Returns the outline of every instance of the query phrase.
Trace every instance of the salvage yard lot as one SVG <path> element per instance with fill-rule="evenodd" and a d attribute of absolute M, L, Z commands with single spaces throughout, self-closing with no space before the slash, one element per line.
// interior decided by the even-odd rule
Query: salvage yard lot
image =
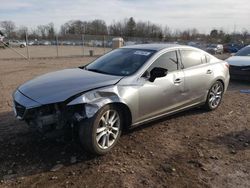
<path fill-rule="evenodd" d="M 234 187 L 250 187 L 250 94 L 241 94 L 239 89 L 250 89 L 250 83 L 231 82 L 228 91 L 225 95 L 221 106 L 215 111 L 207 112 L 199 108 L 194 109 L 142 126 L 138 127 L 123 134 L 118 144 L 111 152 L 104 156 L 96 157 L 86 154 L 75 141 L 65 142 L 59 139 L 43 138 L 28 130 L 27 126 L 22 122 L 15 120 L 12 111 L 11 94 L 18 85 L 40 74 L 62 69 L 76 67 L 90 62 L 94 58 L 86 57 L 82 58 L 33 59 L 28 62 L 24 60 L 0 60 L 0 163 L 0 187 Z"/>

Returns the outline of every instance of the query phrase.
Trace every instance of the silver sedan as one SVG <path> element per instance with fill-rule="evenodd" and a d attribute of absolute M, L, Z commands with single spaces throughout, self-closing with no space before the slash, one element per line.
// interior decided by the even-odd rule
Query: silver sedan
<path fill-rule="evenodd" d="M 123 129 L 139 125 L 197 106 L 203 106 L 208 110 L 214 110 L 220 105 L 223 96 L 229 84 L 229 67 L 227 63 L 201 50 L 191 47 L 177 45 L 157 44 L 147 44 L 145 45 L 135 45 L 114 50 L 97 59 L 86 66 L 49 73 L 36 78 L 23 84 L 13 93 L 14 109 L 17 118 L 26 121 L 28 125 L 44 133 L 63 129 L 66 130 L 72 129 L 77 131 L 80 140 L 83 146 L 86 150 L 96 154 L 104 154 L 111 150 L 116 144 L 120 136 Z"/>

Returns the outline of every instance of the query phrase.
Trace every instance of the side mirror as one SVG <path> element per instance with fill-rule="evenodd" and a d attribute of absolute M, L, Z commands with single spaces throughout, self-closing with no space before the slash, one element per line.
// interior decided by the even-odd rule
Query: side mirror
<path fill-rule="evenodd" d="M 157 78 L 164 77 L 167 75 L 168 70 L 163 68 L 157 67 L 153 68 L 150 72 L 150 76 L 149 81 L 151 82 L 155 82 L 153 81 Z"/>

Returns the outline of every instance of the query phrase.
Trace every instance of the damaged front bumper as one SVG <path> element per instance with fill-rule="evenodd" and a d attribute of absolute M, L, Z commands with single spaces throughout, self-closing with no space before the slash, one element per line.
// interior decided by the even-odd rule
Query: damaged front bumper
<path fill-rule="evenodd" d="M 117 87 L 113 86 L 105 87 L 101 89 L 93 90 L 71 97 L 63 102 L 57 102 L 50 104 L 40 104 L 26 96 L 17 90 L 13 95 L 14 107 L 14 111 L 18 119 L 26 121 L 29 126 L 33 128 L 37 129 L 41 132 L 46 132 L 70 127 L 74 127 L 80 122 L 93 117 L 102 107 L 108 104 L 113 103 L 124 103 L 119 96 L 118 93 Z"/>
<path fill-rule="evenodd" d="M 42 105 L 39 103 L 29 98 L 23 94 L 18 90 L 16 90 L 13 95 L 13 109 L 16 117 L 21 120 L 24 119 L 24 118 L 28 111 L 29 110 L 33 108 L 36 108 Z"/>
<path fill-rule="evenodd" d="M 43 105 L 31 99 L 23 94 L 18 90 L 16 90 L 13 95 L 13 108 L 16 118 L 20 120 L 24 120 L 29 126 L 31 128 L 37 130 L 42 133 L 61 129 L 71 124 L 71 122 L 75 120 L 74 115 L 76 106 L 67 109 L 63 103 L 48 104 L 44 105 Z M 83 111 L 81 110 L 81 115 Z M 83 116 L 82 114 L 81 117 Z"/>

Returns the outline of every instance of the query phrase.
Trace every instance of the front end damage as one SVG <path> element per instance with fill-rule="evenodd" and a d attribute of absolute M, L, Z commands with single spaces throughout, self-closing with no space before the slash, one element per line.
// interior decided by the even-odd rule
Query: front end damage
<path fill-rule="evenodd" d="M 14 105 L 14 110 L 15 114 L 18 119 L 23 120 L 28 124 L 30 128 L 34 129 L 42 133 L 45 133 L 58 130 L 65 130 L 76 127 L 80 122 L 85 120 L 85 119 L 93 117 L 98 110 L 107 104 L 115 102 L 122 102 L 119 98 L 116 92 L 115 85 L 114 87 L 110 87 L 99 90 L 95 90 L 74 96 L 70 98 L 63 102 L 54 103 L 50 104 L 40 104 L 26 96 L 18 90 L 14 93 L 13 97 Z"/>

